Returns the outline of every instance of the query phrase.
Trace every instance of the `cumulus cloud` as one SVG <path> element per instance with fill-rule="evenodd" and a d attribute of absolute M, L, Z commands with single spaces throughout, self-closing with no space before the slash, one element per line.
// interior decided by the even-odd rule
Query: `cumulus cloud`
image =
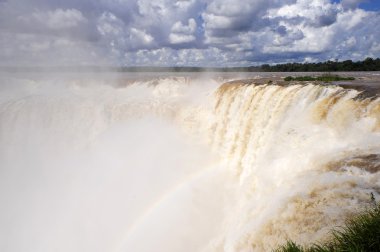
<path fill-rule="evenodd" d="M 359 60 L 369 56 L 380 57 L 380 35 L 376 25 L 380 22 L 380 12 L 359 9 L 361 0 L 343 0 L 339 2 L 327 0 L 241 0 L 237 2 L 233 0 L 122 0 L 85 0 L 81 1 L 71 0 L 64 1 L 52 0 L 0 0 L 0 65 L 63 65 L 67 64 L 80 65 L 173 65 L 232 66 L 295 61 L 338 59 L 350 59 Z"/>
<path fill-rule="evenodd" d="M 59 30 L 60 29 L 65 29 L 75 27 L 80 23 L 86 21 L 81 12 L 75 9 L 69 9 L 65 10 L 61 9 L 57 9 L 55 10 L 47 11 L 45 12 L 41 11 L 37 11 L 33 13 L 30 17 L 20 16 L 20 20 L 27 22 L 36 22 L 37 25 L 46 26 L 47 28 Z"/>
<path fill-rule="evenodd" d="M 179 21 L 178 21 L 173 25 L 171 29 L 171 33 L 169 36 L 170 43 L 174 44 L 187 43 L 194 41 L 196 38 L 194 34 L 196 30 L 197 25 L 195 20 L 192 17 L 185 26 Z"/>
<path fill-rule="evenodd" d="M 333 24 L 336 20 L 337 14 L 339 10 L 337 6 L 332 4 L 327 0 L 316 0 L 312 1 L 300 0 L 293 4 L 283 6 L 278 9 L 273 9 L 269 11 L 269 16 L 281 17 L 287 20 L 292 19 L 299 23 L 306 23 L 306 25 L 319 27 L 323 26 L 327 26 Z"/>

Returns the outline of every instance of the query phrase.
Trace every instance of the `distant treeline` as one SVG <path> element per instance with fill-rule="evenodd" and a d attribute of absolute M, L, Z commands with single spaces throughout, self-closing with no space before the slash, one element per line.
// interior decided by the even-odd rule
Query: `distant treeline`
<path fill-rule="evenodd" d="M 336 61 L 330 61 L 315 63 L 293 63 L 281 64 L 273 65 L 265 64 L 261 66 L 261 70 L 267 72 L 324 72 L 347 71 L 380 71 L 380 58 L 375 59 L 371 58 L 367 58 L 363 61 L 352 62 L 352 60 L 340 61 L 342 62 Z"/>
<path fill-rule="evenodd" d="M 259 66 L 237 67 L 142 67 L 138 66 L 134 67 L 114 67 L 92 66 L 70 66 L 60 67 L 56 66 L 48 67 L 0 67 L 0 72 L 69 72 L 324 72 L 347 71 L 380 71 L 380 58 L 375 59 L 371 58 L 364 59 L 366 60 L 354 62 L 352 60 L 340 61 L 330 61 L 315 63 L 291 63 L 271 65 L 267 64 Z"/>
<path fill-rule="evenodd" d="M 260 66 L 240 67 L 147 67 L 143 66 L 129 67 L 113 67 L 91 66 L 67 66 L 59 67 L 55 66 L 49 67 L 14 67 L 16 66 L 8 67 L 0 67 L 0 72 L 138 72 L 136 73 L 143 72 L 258 72 L 262 71 Z"/>

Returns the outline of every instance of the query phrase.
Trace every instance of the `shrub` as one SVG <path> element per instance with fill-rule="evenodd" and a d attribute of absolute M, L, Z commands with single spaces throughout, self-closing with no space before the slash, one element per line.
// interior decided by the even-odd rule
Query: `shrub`
<path fill-rule="evenodd" d="M 367 252 L 380 251 L 380 205 L 376 204 L 373 208 L 368 210 L 361 214 L 347 221 L 344 227 L 332 231 L 332 238 L 327 242 L 323 244 L 314 244 L 309 247 L 303 247 L 297 244 L 292 241 L 288 241 L 286 244 L 275 250 L 277 252 L 325 252 L 340 251 L 344 252 L 347 251 Z"/>
<path fill-rule="evenodd" d="M 353 77 L 343 77 L 336 75 L 332 75 L 326 74 L 328 75 L 316 76 L 318 77 L 304 76 L 298 76 L 296 77 L 288 76 L 283 79 L 286 81 L 321 81 L 325 82 L 338 81 L 342 81 L 355 80 L 355 78 Z"/>

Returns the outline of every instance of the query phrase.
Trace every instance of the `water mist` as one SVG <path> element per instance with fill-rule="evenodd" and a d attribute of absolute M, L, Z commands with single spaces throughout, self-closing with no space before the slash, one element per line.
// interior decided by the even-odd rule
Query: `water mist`
<path fill-rule="evenodd" d="M 370 193 L 379 198 L 380 179 L 378 170 L 380 158 L 380 99 L 375 97 L 361 97 L 359 91 L 335 86 L 322 86 L 309 83 L 286 86 L 248 83 L 224 83 L 239 76 L 218 78 L 214 76 L 179 76 L 162 74 L 143 76 L 136 74 L 113 76 L 79 75 L 25 76 L 8 75 L 1 77 L 0 98 L 0 251 L 7 251 L 203 251 L 269 251 L 290 238 L 302 244 L 326 239 L 330 228 L 343 224 L 344 218 L 370 205 Z"/>

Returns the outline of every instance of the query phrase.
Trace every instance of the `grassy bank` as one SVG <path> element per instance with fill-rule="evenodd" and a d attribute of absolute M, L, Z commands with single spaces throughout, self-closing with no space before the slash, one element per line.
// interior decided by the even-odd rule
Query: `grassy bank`
<path fill-rule="evenodd" d="M 307 76 L 299 76 L 295 77 L 289 76 L 283 79 L 286 81 L 321 81 L 325 82 L 340 81 L 348 81 L 355 80 L 355 78 L 353 77 L 342 77 L 338 75 L 324 75 L 315 77 Z"/>
<path fill-rule="evenodd" d="M 347 221 L 345 226 L 339 229 L 333 230 L 331 239 L 327 242 L 322 244 L 315 244 L 305 247 L 299 245 L 291 241 L 274 251 L 277 252 L 330 252 L 334 251 L 341 252 L 369 252 L 380 251 L 380 205 L 377 204 L 373 209 L 370 209 Z"/>

